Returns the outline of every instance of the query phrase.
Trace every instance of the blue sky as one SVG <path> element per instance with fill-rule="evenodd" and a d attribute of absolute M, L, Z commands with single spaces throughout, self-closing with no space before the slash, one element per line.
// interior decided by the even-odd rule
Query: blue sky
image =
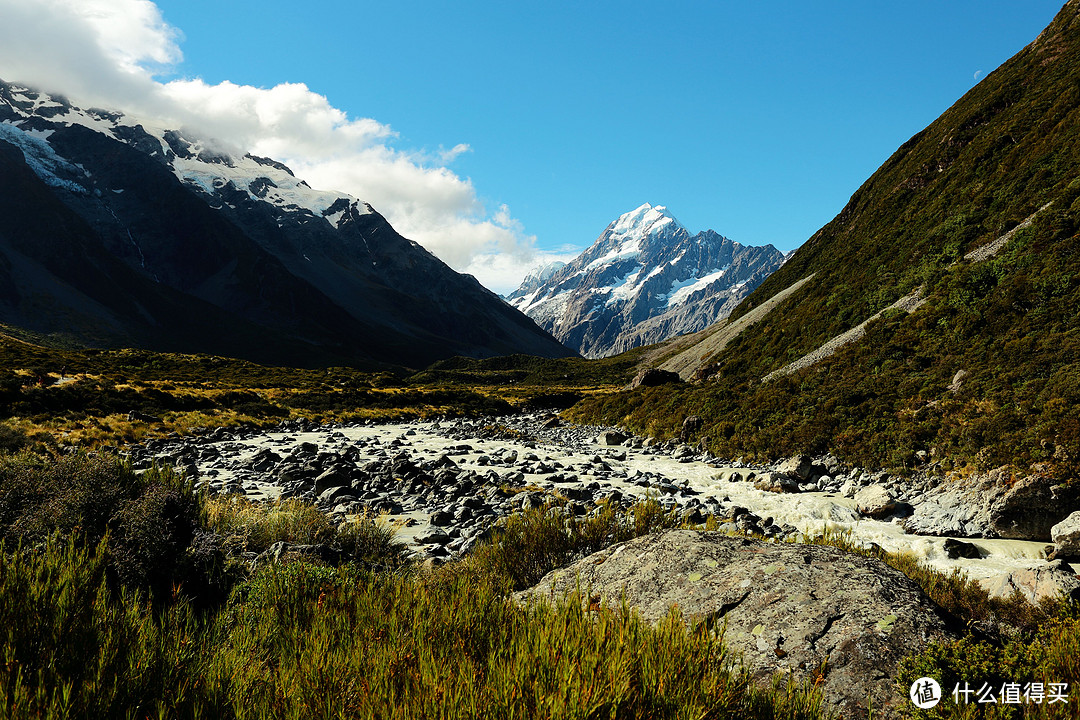
<path fill-rule="evenodd" d="M 512 241 L 492 233 L 485 252 L 515 257 L 481 279 L 505 293 L 527 265 L 571 248 L 584 249 L 615 217 L 644 203 L 663 204 L 692 231 L 710 228 L 745 244 L 773 244 L 785 251 L 795 248 L 839 212 L 853 191 L 903 142 L 924 127 L 987 74 L 1035 38 L 1061 7 L 1061 0 L 741 2 L 397 2 L 155 0 L 180 56 L 153 67 L 155 80 L 198 79 L 211 86 L 227 83 L 264 88 L 301 82 L 351 119 L 372 118 L 386 131 L 383 143 L 424 169 L 468 188 L 470 221 L 514 235 Z M 461 270 L 480 266 L 449 249 L 459 234 L 428 245 Z M 424 223 L 400 220 L 423 243 Z M 345 189 L 366 199 L 362 179 Z M 372 190 L 390 206 L 394 193 Z M 102 5 L 149 0 L 94 0 Z"/>

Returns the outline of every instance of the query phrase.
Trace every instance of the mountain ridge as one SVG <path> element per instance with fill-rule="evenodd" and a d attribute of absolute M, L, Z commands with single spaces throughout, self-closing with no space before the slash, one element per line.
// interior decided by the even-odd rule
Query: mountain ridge
<path fill-rule="evenodd" d="M 417 367 L 457 354 L 480 357 L 522 352 L 557 358 L 573 354 L 470 277 L 457 274 L 416 243 L 401 237 L 371 206 L 341 193 L 314 190 L 283 164 L 270 159 L 224 152 L 186 132 L 154 126 L 116 112 L 77 109 L 63 98 L 0 81 L 0 140 L 7 149 L 8 164 L 21 163 L 31 172 L 10 174 L 5 184 L 8 192 L 22 194 L 39 205 L 16 208 L 35 243 L 55 245 L 53 253 L 38 255 L 33 271 L 23 262 L 23 278 L 38 277 L 41 289 L 24 282 L 17 294 L 7 293 L 0 320 L 40 332 L 61 332 L 91 343 L 219 353 L 280 364 L 386 363 Z M 102 271 L 94 282 L 84 277 L 77 299 L 55 274 L 70 242 L 81 248 L 88 264 Z M 107 297 L 120 286 L 132 293 L 143 312 L 107 312 L 94 298 Z M 13 253 L 11 233 L 0 226 L 0 254 Z M 63 228 L 52 227 L 44 218 L 60 212 L 68 218 Z M 164 305 L 147 297 L 170 296 Z"/>
<path fill-rule="evenodd" d="M 691 235 L 665 207 L 646 203 L 612 221 L 592 245 L 570 263 L 548 273 L 544 280 L 530 275 L 507 300 L 569 346 L 576 348 L 587 357 L 602 357 L 663 340 L 676 334 L 697 331 L 723 317 L 784 260 L 784 255 L 771 246 L 746 247 L 710 230 Z"/>

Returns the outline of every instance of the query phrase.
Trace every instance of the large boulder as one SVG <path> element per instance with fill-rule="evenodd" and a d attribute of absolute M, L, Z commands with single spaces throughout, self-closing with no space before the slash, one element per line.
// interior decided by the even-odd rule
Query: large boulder
<path fill-rule="evenodd" d="M 628 438 L 627 434 L 614 430 L 601 432 L 596 441 L 598 445 L 615 446 L 622 445 Z"/>
<path fill-rule="evenodd" d="M 865 718 L 871 705 L 877 718 L 889 716 L 908 706 L 908 699 L 894 691 L 893 680 L 899 659 L 934 640 L 954 637 L 942 613 L 912 580 L 881 562 L 831 547 L 766 542 L 690 530 L 675 530 L 619 544 L 545 576 L 538 585 L 517 595 L 519 602 L 558 598 L 585 586 L 615 606 L 623 596 L 647 621 L 656 622 L 676 604 L 688 621 L 705 621 L 723 633 L 727 646 L 740 653 L 757 680 L 765 682 L 776 673 L 791 674 L 798 680 L 808 679 L 827 661 L 823 685 L 827 705 L 843 718 Z"/>
<path fill-rule="evenodd" d="M 979 581 L 992 597 L 1006 598 L 1019 591 L 1030 603 L 1037 604 L 1045 599 L 1063 596 L 1080 601 L 1080 580 L 1068 564 L 1060 560 L 1033 563 L 1028 567 Z"/>
<path fill-rule="evenodd" d="M 793 478 L 785 474 L 765 471 L 756 476 L 755 483 L 755 488 L 766 492 L 783 493 L 797 493 L 800 489 L 797 481 Z"/>
<path fill-rule="evenodd" d="M 1051 538 L 1056 547 L 1055 556 L 1060 557 L 1080 557 L 1080 511 L 1076 511 L 1060 522 L 1051 527 Z"/>
<path fill-rule="evenodd" d="M 687 443 L 699 432 L 703 425 L 703 420 L 698 416 L 692 415 L 684 418 L 679 438 L 680 443 Z"/>
<path fill-rule="evenodd" d="M 1080 498 L 1080 488 L 1061 485 L 1049 475 L 1035 474 L 1019 480 L 991 504 L 988 510 L 990 527 L 997 537 L 1038 540 L 1050 540 L 1052 527 L 1077 509 L 1077 503 Z"/>
<path fill-rule="evenodd" d="M 806 455 L 798 455 L 782 460 L 777 468 L 779 472 L 800 481 L 805 481 L 809 480 L 813 471 L 813 459 Z"/>
<path fill-rule="evenodd" d="M 885 487 L 878 485 L 870 485 L 858 491 L 854 497 L 857 510 L 861 515 L 877 519 L 881 519 L 895 513 L 898 508 L 894 495 Z"/>
<path fill-rule="evenodd" d="M 682 380 L 678 374 L 670 371 L 662 370 L 655 368 L 649 368 L 639 372 L 631 382 L 625 389 L 631 390 L 640 387 L 653 387 L 671 383 L 681 383 Z"/>
<path fill-rule="evenodd" d="M 915 501 L 914 515 L 903 522 L 906 530 L 918 534 L 963 537 L 1001 538 L 1050 541 L 1052 527 L 1080 507 L 1080 484 L 1064 485 L 1047 474 L 1037 472 L 1014 482 L 1008 468 L 998 468 L 987 473 L 974 475 L 969 478 L 945 481 Z"/>

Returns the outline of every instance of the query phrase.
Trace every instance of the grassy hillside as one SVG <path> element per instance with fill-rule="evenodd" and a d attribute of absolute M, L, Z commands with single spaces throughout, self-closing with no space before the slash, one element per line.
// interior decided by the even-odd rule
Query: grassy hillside
<path fill-rule="evenodd" d="M 594 393 L 609 393 L 628 383 L 637 364 L 637 351 L 610 360 L 588 361 L 578 358 L 551 360 L 518 355 L 484 360 L 451 358 L 413 375 L 401 368 L 376 372 L 344 367 L 313 369 L 266 366 L 242 360 L 205 355 L 189 355 L 138 350 L 96 350 L 42 345 L 39 337 L 0 331 L 0 449 L 16 449 L 28 444 L 97 446 L 141 440 L 149 435 L 241 424 L 268 426 L 290 417 L 323 421 L 349 421 L 365 419 L 502 414 L 516 407 L 559 411 Z M 154 417 L 160 421 L 127 420 L 131 411 Z"/>
<path fill-rule="evenodd" d="M 907 142 L 856 192 L 840 214 L 805 243 L 792 258 L 734 312 L 733 321 L 804 277 L 814 276 L 760 322 L 747 329 L 701 371 L 708 383 L 673 391 L 667 387 L 588 400 L 575 410 L 577 418 L 619 423 L 649 434 L 672 435 L 688 413 L 705 418 L 705 436 L 715 452 L 727 455 L 775 456 L 790 452 L 832 450 L 854 462 L 910 468 L 916 451 L 925 450 L 946 467 L 986 468 L 1009 463 L 1022 470 L 1041 462 L 1043 469 L 1074 478 L 1080 456 L 1080 426 L 1075 409 L 1080 401 L 1080 237 L 1080 3 L 1072 0 L 1038 39 L 985 79 L 923 131 Z M 891 311 L 870 325 L 864 340 L 796 374 L 761 383 L 763 376 L 797 359 L 920 287 L 928 302 L 911 315 Z M 996 239 L 1034 215 L 1032 224 L 1018 231 L 996 256 L 978 263 L 964 260 L 965 254 Z M 958 371 L 967 373 L 958 389 L 949 388 Z"/>

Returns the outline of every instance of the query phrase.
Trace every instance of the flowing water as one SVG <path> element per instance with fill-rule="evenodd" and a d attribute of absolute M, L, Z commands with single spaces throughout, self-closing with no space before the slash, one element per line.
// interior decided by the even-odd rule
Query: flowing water
<path fill-rule="evenodd" d="M 360 446 L 371 459 L 390 457 L 408 450 L 415 460 L 434 459 L 452 447 L 452 458 L 461 468 L 486 473 L 493 468 L 480 462 L 481 455 L 490 457 L 514 450 L 523 458 L 532 454 L 540 460 L 575 472 L 579 483 L 597 482 L 621 491 L 626 496 L 642 499 L 657 492 L 641 486 L 637 481 L 647 472 L 693 490 L 700 501 L 713 496 L 727 506 L 742 506 L 762 518 L 771 517 L 776 524 L 789 524 L 810 536 L 828 530 L 846 532 L 863 544 L 875 543 L 889 551 L 909 551 L 934 568 L 947 571 L 958 568 L 975 579 L 989 578 L 1027 567 L 1046 558 L 1047 543 L 1010 540 L 967 540 L 979 548 L 981 559 L 949 559 L 944 550 L 945 538 L 910 535 L 898 523 L 860 517 L 852 499 L 826 492 L 774 493 L 757 490 L 752 483 L 719 479 L 724 471 L 741 468 L 715 466 L 698 460 L 686 462 L 652 450 L 602 446 L 580 439 L 573 443 L 478 439 L 447 436 L 446 427 L 430 422 L 410 422 L 370 426 L 346 426 L 307 432 L 273 432 L 220 443 L 223 454 L 240 463 L 266 447 L 282 455 L 306 441 L 324 447 Z M 428 529 L 426 513 L 412 512 L 388 518 L 399 523 L 402 539 L 408 541 Z M 243 489 L 252 499 L 277 497 L 281 489 L 272 482 L 247 479 Z M 230 478 L 229 465 L 200 469 L 204 476 L 217 480 Z M 544 474 L 526 475 L 524 482 L 548 489 L 559 489 Z M 598 456 L 611 468 L 610 472 L 592 470 L 591 464 Z M 509 476 L 512 469 L 503 467 L 496 470 Z M 459 447 L 468 444 L 469 452 Z"/>

